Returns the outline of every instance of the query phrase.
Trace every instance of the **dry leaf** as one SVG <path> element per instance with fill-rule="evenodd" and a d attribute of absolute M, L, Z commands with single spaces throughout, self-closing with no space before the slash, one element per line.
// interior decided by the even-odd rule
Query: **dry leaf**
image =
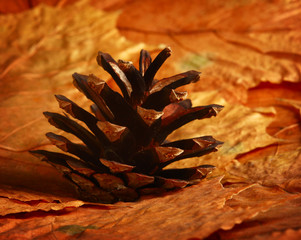
<path fill-rule="evenodd" d="M 230 104 L 223 99 L 218 91 L 205 92 L 195 92 L 190 95 L 194 106 L 195 105 L 207 105 L 209 102 L 224 105 L 224 109 L 216 118 L 206 119 L 199 121 L 195 121 L 174 132 L 171 136 L 171 138 L 195 137 L 201 134 L 204 135 L 212 135 L 219 140 L 225 142 L 219 151 L 200 158 L 189 159 L 184 162 L 175 163 L 173 166 L 196 166 L 202 164 L 211 164 L 217 166 L 219 171 L 223 171 L 226 166 L 231 163 L 236 156 L 243 153 L 248 152 L 261 147 L 267 146 L 276 142 L 276 139 L 273 138 L 266 133 L 266 128 L 273 120 L 273 109 L 267 109 L 270 114 L 262 114 L 242 105 L 236 104 Z"/>
<path fill-rule="evenodd" d="M 5 219 L 0 220 L 3 229 L 8 229 L 0 236 L 6 239 L 15 239 L 19 236 L 30 236 L 37 239 L 46 239 L 52 237 L 56 237 L 62 239 L 70 239 L 77 237 L 84 239 L 157 239 L 159 235 L 161 239 L 203 239 L 219 229 L 227 230 L 247 219 L 251 219 L 260 213 L 267 211 L 274 206 L 281 204 L 292 199 L 297 199 L 298 195 L 293 195 L 277 189 L 269 189 L 257 185 L 251 186 L 244 186 L 232 188 L 223 188 L 220 182 L 220 178 L 216 178 L 211 180 L 205 181 L 200 184 L 155 198 L 144 199 L 135 203 L 119 203 L 115 205 L 117 208 L 109 210 L 91 207 L 85 208 L 80 207 L 57 216 L 53 216 L 52 214 L 37 216 L 33 218 L 29 215 L 25 215 L 25 219 Z"/>
<path fill-rule="evenodd" d="M 62 196 L 57 196 L 50 193 L 45 193 L 37 192 L 27 189 L 25 190 L 21 188 L 14 186 L 0 185 L 0 216 L 13 216 L 13 214 L 20 214 L 24 213 L 31 212 L 41 213 L 41 211 L 46 212 L 51 212 L 57 211 L 64 210 L 68 208 L 75 208 L 88 204 L 84 202 L 73 198 Z M 101 208 L 108 209 L 114 208 L 113 205 L 98 204 L 94 203 L 93 205 Z"/>
<path fill-rule="evenodd" d="M 62 93 L 85 106 L 89 106 L 88 101 L 73 87 L 71 74 L 75 72 L 84 73 L 88 72 L 99 75 L 107 81 L 108 75 L 96 65 L 97 50 L 109 51 L 113 56 L 127 60 L 134 55 L 138 59 L 139 52 L 145 45 L 130 42 L 120 35 L 115 27 L 115 23 L 118 16 L 118 12 L 105 13 L 86 4 L 87 1 L 80 1 L 74 5 L 61 9 L 56 9 L 43 5 L 26 12 L 15 15 L 0 15 L 0 23 L 2 27 L 2 39 L 0 45 L 1 52 L 0 69 L 0 110 L 1 114 L 0 125 L 0 157 L 1 183 L 30 187 L 41 191 L 48 189 L 60 191 L 61 188 L 70 189 L 70 185 L 49 166 L 34 159 L 27 151 L 41 146 L 50 145 L 45 136 L 46 131 L 53 130 L 43 116 L 42 112 L 48 110 L 58 110 L 57 103 L 52 95 Z M 16 176 L 14 179 L 8 176 Z"/>
<path fill-rule="evenodd" d="M 23 13 L 12 15 L 1 15 L 0 70 L 0 183 L 9 184 L 13 187 L 0 186 L 1 210 L 0 239 L 147 239 L 300 239 L 301 206 L 300 109 L 301 104 L 300 85 L 300 21 L 301 3 L 297 1 L 282 0 L 264 1 L 255 0 L 243 1 L 178 1 L 176 5 L 171 0 L 119 1 L 90 1 L 99 9 L 123 9 L 118 12 L 104 12 L 91 7 L 84 0 L 63 8 L 69 1 L 46 1 L 58 7 L 39 6 Z M 138 42 L 144 42 L 153 45 L 163 43 L 172 47 L 174 56 L 164 64 L 165 70 L 158 73 L 158 79 L 183 71 L 194 69 L 203 71 L 201 79 L 198 83 L 186 88 L 195 105 L 204 105 L 213 103 L 226 105 L 217 118 L 193 122 L 174 133 L 171 137 L 175 139 L 206 135 L 212 135 L 217 139 L 225 142 L 220 150 L 205 157 L 192 159 L 175 165 L 179 167 L 209 164 L 217 166 L 212 178 L 197 185 L 159 196 L 152 196 L 133 203 L 119 203 L 115 205 L 93 205 L 73 199 L 73 188 L 53 168 L 37 160 L 26 152 L 31 149 L 50 147 L 44 135 L 51 128 L 41 115 L 44 110 L 58 110 L 53 94 L 57 93 L 65 95 L 87 109 L 89 103 L 72 86 L 71 73 L 92 73 L 110 82 L 109 76 L 96 65 L 95 57 L 98 50 L 111 53 L 114 57 L 137 62 L 140 47 L 155 51 L 159 49 Z M 14 11 L 28 8 L 24 1 L 15 1 Z M 46 194 L 24 190 L 25 187 L 50 193 Z M 225 173 L 224 179 L 214 177 Z M 31 1 L 33 6 L 40 1 Z"/>
<path fill-rule="evenodd" d="M 40 201 L 26 203 L 28 202 L 20 202 L 16 200 L 13 200 L 2 198 L 0 200 L 1 207 L 0 208 L 0 215 L 4 216 L 8 214 L 13 214 L 23 212 L 31 212 L 40 210 L 47 211 L 53 210 L 57 211 L 68 207 L 78 207 L 84 204 L 82 201 L 76 200 L 64 203 L 52 202 L 52 203 Z"/>
<path fill-rule="evenodd" d="M 291 239 L 289 240 L 299 239 L 300 235 L 300 231 L 297 230 L 301 227 L 300 221 L 301 219 L 301 198 L 299 193 L 298 198 L 293 198 L 287 201 L 280 203 L 266 211 L 261 212 L 248 220 L 246 220 L 243 224 L 239 225 L 228 231 L 219 231 L 211 235 L 212 238 L 215 237 L 222 240 L 231 239 Z M 239 199 L 244 201 L 247 199 Z M 273 196 L 274 201 L 275 196 Z M 234 197 L 235 202 L 236 197 Z"/>
<path fill-rule="evenodd" d="M 300 187 L 301 177 L 300 172 L 301 168 L 300 145 L 301 142 L 300 137 L 301 133 L 300 122 L 300 104 L 301 100 L 300 89 L 300 84 L 283 83 L 279 85 L 271 84 L 262 84 L 255 88 L 249 90 L 248 105 L 254 109 L 266 107 L 274 106 L 276 113 L 274 121 L 267 127 L 267 132 L 277 140 L 277 144 L 271 145 L 267 147 L 263 147 L 243 154 L 237 155 L 233 165 L 228 165 L 227 170 L 232 174 L 238 176 L 242 176 L 247 179 L 258 182 L 265 185 L 272 186 L 278 185 L 286 189 L 291 192 L 300 192 Z"/>
<path fill-rule="evenodd" d="M 70 4 L 77 1 L 78 0 L 28 0 L 20 0 L 10 1 L 0 0 L 0 12 L 5 14 L 6 13 L 16 13 L 20 12 L 25 11 L 34 7 L 42 3 L 45 4 L 52 6 L 62 7 L 66 5 Z"/>
<path fill-rule="evenodd" d="M 220 0 L 206 1 L 195 0 L 191 1 L 178 1 L 176 5 L 170 0 L 144 1 L 135 1 L 127 5 L 118 20 L 118 29 L 130 40 L 139 40 L 149 43 L 164 43 L 169 45 L 174 49 L 173 60 L 178 64 L 169 64 L 164 74 L 181 69 L 193 68 L 203 72 L 204 81 L 196 87 L 190 87 L 190 90 L 218 89 L 227 99 L 245 101 L 247 96 L 247 89 L 255 86 L 262 81 L 277 83 L 284 81 L 299 82 L 300 62 L 300 17 L 301 5 L 300 1 L 275 0 L 271 1 L 229 1 L 225 2 Z M 158 5 L 160 10 L 158 15 Z"/>

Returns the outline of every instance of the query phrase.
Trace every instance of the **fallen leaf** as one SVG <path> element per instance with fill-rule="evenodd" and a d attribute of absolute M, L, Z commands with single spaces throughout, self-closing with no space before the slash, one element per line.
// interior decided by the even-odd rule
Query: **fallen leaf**
<path fill-rule="evenodd" d="M 234 175 L 243 177 L 250 180 L 269 186 L 273 186 L 277 185 L 282 187 L 291 192 L 300 192 L 300 187 L 301 177 L 300 172 L 301 168 L 300 145 L 301 141 L 300 138 L 301 132 L 300 124 L 301 120 L 299 107 L 301 101 L 300 88 L 300 84 L 288 83 L 282 83 L 281 85 L 269 84 L 262 84 L 255 88 L 249 90 L 248 105 L 254 109 L 261 107 L 274 107 L 276 111 L 275 118 L 267 127 L 266 131 L 275 138 L 277 144 L 271 145 L 267 147 L 263 147 L 246 153 L 237 155 L 232 165 L 227 166 L 228 172 Z"/>
<path fill-rule="evenodd" d="M 118 20 L 118 28 L 122 34 L 131 40 L 139 40 L 149 43 L 164 43 L 171 46 L 174 51 L 172 64 L 166 63 L 165 71 L 159 73 L 159 79 L 163 75 L 182 69 L 192 68 L 203 71 L 204 82 L 188 89 L 196 91 L 220 89 L 220 93 L 230 101 L 247 101 L 247 88 L 254 87 L 261 82 L 281 83 L 282 81 L 299 82 L 300 62 L 300 33 L 299 28 L 301 3 L 297 1 L 276 0 L 270 1 L 229 1 L 225 2 L 217 0 L 211 1 L 181 1 L 175 4 L 170 0 L 159 1 L 147 0 L 142 2 L 134 1 L 124 9 Z M 160 5 L 160 11 L 157 10 Z"/>
<path fill-rule="evenodd" d="M 301 198 L 299 193 L 299 197 L 291 199 L 273 207 L 266 211 L 261 212 L 240 225 L 238 225 L 229 231 L 219 231 L 211 235 L 217 238 L 222 240 L 231 239 L 299 239 L 300 235 L 300 231 L 297 229 L 300 229 Z"/>
<path fill-rule="evenodd" d="M 300 111 L 300 22 L 301 2 L 292 0 L 250 1 L 179 1 L 175 4 L 169 0 L 138 1 L 134 0 L 91 1 L 92 8 L 85 0 L 66 6 L 70 1 L 58 1 L 50 0 L 46 2 L 57 7 L 41 5 L 19 14 L 0 15 L 1 32 L 0 53 L 0 125 L 0 183 L 9 185 L 0 185 L 0 238 L 7 239 L 147 239 L 299 239 L 301 218 Z M 212 164 L 217 167 L 210 178 L 196 185 L 161 195 L 145 197 L 134 203 L 120 203 L 112 205 L 93 204 L 75 200 L 73 187 L 51 167 L 28 154 L 27 150 L 40 148 L 47 149 L 51 148 L 44 134 L 53 129 L 41 115 L 44 110 L 59 112 L 53 94 L 63 94 L 88 109 L 90 103 L 72 87 L 71 74 L 75 72 L 100 76 L 115 88 L 109 75 L 97 67 L 95 59 L 98 50 L 109 52 L 113 57 L 132 61 L 137 64 L 140 48 L 148 48 L 153 56 L 159 51 L 161 42 L 172 47 L 173 55 L 155 77 L 159 79 L 192 69 L 202 71 L 200 82 L 181 89 L 188 91 L 194 105 L 219 104 L 226 106 L 216 118 L 193 122 L 172 134 L 171 139 L 187 138 L 202 135 L 211 135 L 225 143 L 219 150 L 205 157 L 180 162 L 174 166 L 181 167 Z M 37 5 L 38 1 L 15 1 L 13 7 L 16 11 Z M 106 12 L 95 8 L 110 10 Z"/>
<path fill-rule="evenodd" d="M 59 203 L 55 202 L 51 203 L 47 202 L 46 203 L 42 201 L 36 202 L 33 205 L 32 202 L 28 203 L 24 202 L 19 202 L 19 201 L 2 198 L 0 198 L 0 205 L 1 203 L 0 211 L 0 215 L 3 216 L 10 214 L 13 214 L 23 212 L 31 212 L 40 210 L 47 211 L 53 210 L 57 211 L 68 207 L 78 207 L 84 204 L 83 202 L 78 200 L 72 201 L 65 203 Z"/>
<path fill-rule="evenodd" d="M 50 6 L 54 6 L 58 8 L 61 8 L 74 3 L 79 0 L 24 0 L 16 0 L 12 2 L 10 1 L 0 0 L 0 13 L 5 14 L 14 13 L 18 13 L 35 7 L 39 5 L 40 4 L 46 4 Z M 119 10 L 124 7 L 127 3 L 131 1 L 132 0 L 104 0 L 100 2 L 96 0 L 90 0 L 90 4 L 99 9 L 109 11 L 115 10 Z"/>
<path fill-rule="evenodd" d="M 179 129 L 170 135 L 171 139 L 178 139 L 190 137 L 195 137 L 200 135 L 212 135 L 217 139 L 224 142 L 223 146 L 218 151 L 202 157 L 200 158 L 193 158 L 173 164 L 171 167 L 187 167 L 196 166 L 204 164 L 211 164 L 217 167 L 217 174 L 225 174 L 225 169 L 227 165 L 231 165 L 234 159 L 237 155 L 245 153 L 261 147 L 268 146 L 276 142 L 276 139 L 266 133 L 266 129 L 273 120 L 274 118 L 273 110 L 270 108 L 268 114 L 259 112 L 239 104 L 230 104 L 224 99 L 218 91 L 205 92 L 193 92 L 190 96 L 194 105 L 205 105 L 209 103 L 224 105 L 224 109 L 219 114 L 216 118 L 206 119 L 199 121 L 194 121 Z"/>
<path fill-rule="evenodd" d="M 155 198 L 146 198 L 134 203 L 118 203 L 114 209 L 102 209 L 90 207 L 85 208 L 81 207 L 57 216 L 49 215 L 36 216 L 35 218 L 27 217 L 24 219 L 5 219 L 0 220 L 3 229 L 9 229 L 4 232 L 0 236 L 6 239 L 13 239 L 23 235 L 38 239 L 46 239 L 50 237 L 60 236 L 63 239 L 72 239 L 72 236 L 80 233 L 80 239 L 157 239 L 158 235 L 162 239 L 203 239 L 219 229 L 231 229 L 234 225 L 251 218 L 276 206 L 292 199 L 298 199 L 298 195 L 294 194 L 290 194 L 279 189 L 271 189 L 256 185 L 249 185 L 232 188 L 223 188 L 220 182 L 220 178 L 214 178 L 194 186 L 177 191 Z M 185 224 L 182 223 L 185 218 Z"/>
<path fill-rule="evenodd" d="M 84 202 L 70 197 L 62 196 L 57 196 L 53 194 L 47 193 L 36 192 L 28 189 L 25 190 L 19 187 L 15 187 L 4 185 L 0 185 L 0 216 L 13 216 L 13 214 L 17 214 L 31 212 L 37 212 L 41 211 L 45 212 L 54 211 L 58 211 L 63 210 L 67 208 L 75 208 L 88 204 Z M 107 209 L 114 208 L 113 205 L 101 204 L 93 203 L 93 206 L 102 208 Z"/>
<path fill-rule="evenodd" d="M 47 164 L 34 159 L 27 151 L 41 146 L 48 147 L 49 143 L 44 133 L 54 130 L 42 115 L 42 111 L 57 111 L 58 107 L 53 95 L 61 93 L 84 106 L 88 107 L 90 103 L 72 86 L 72 72 L 89 73 L 101 76 L 104 80 L 108 80 L 109 75 L 99 68 L 96 62 L 97 50 L 109 51 L 114 57 L 126 60 L 133 59 L 132 55 L 138 59 L 140 49 L 147 46 L 142 43 L 131 43 L 121 36 L 115 26 L 119 13 L 115 12 L 106 13 L 89 6 L 86 1 L 80 1 L 65 8 L 52 8 L 45 5 L 41 5 L 29 11 L 14 15 L 0 15 L 0 22 L 2 39 L 0 45 L 0 108 L 1 116 L 0 123 L 1 127 L 0 134 L 0 179 L 2 183 L 27 187 L 42 191 L 46 190 L 57 191 L 61 188 L 70 189 L 70 185 Z"/>
<path fill-rule="evenodd" d="M 34 7 L 42 3 L 45 4 L 52 6 L 62 7 L 66 5 L 70 4 L 78 0 L 28 0 L 30 1 L 24 0 L 17 0 L 12 2 L 10 1 L 0 0 L 0 12 L 5 14 L 12 13 L 16 13 L 20 12 L 25 11 Z"/>

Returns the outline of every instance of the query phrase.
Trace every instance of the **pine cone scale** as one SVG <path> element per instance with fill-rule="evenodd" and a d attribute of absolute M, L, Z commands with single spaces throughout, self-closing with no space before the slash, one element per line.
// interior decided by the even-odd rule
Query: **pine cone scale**
<path fill-rule="evenodd" d="M 152 61 L 150 54 L 146 51 L 142 49 L 140 52 L 139 67 L 139 72 L 140 72 L 143 77 L 146 71 L 149 67 Z M 144 84 L 145 86 L 145 83 Z"/>
<path fill-rule="evenodd" d="M 105 53 L 99 52 L 97 57 L 97 61 L 100 66 L 104 68 L 113 78 L 119 87 L 122 92 L 125 99 L 129 100 L 132 92 L 133 91 L 131 83 L 130 83 L 125 74 L 119 67 L 117 63 L 115 61 L 109 54 Z"/>
<path fill-rule="evenodd" d="M 154 60 L 154 61 L 150 63 L 150 64 L 146 70 L 144 76 L 144 77 L 146 88 L 147 91 L 151 86 L 153 82 L 155 75 L 162 65 L 171 54 L 171 49 L 169 48 L 165 48 L 160 52 Z"/>

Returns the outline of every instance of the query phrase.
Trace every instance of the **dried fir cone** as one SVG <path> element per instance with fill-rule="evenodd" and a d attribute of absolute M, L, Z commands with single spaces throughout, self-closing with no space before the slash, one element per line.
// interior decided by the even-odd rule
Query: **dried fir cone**
<path fill-rule="evenodd" d="M 61 108 L 65 111 L 65 115 L 49 112 L 43 112 L 50 124 L 57 128 L 74 135 L 81 140 L 82 144 L 73 143 L 65 137 L 52 133 L 45 134 L 53 144 L 68 154 L 40 150 L 32 151 L 34 155 L 40 157 L 55 167 L 77 187 L 80 199 L 93 202 L 112 203 L 119 201 L 136 201 L 140 195 L 160 192 L 177 188 L 181 188 L 198 182 L 202 179 L 214 168 L 210 165 L 204 165 L 192 168 L 172 169 L 164 169 L 171 163 L 187 158 L 199 156 L 216 151 L 221 142 L 210 136 L 205 136 L 171 142 L 166 141 L 167 136 L 180 127 L 191 121 L 216 116 L 223 107 L 215 104 L 204 106 L 192 107 L 186 92 L 175 91 L 178 87 L 199 81 L 200 73 L 196 71 L 189 71 L 156 81 L 154 80 L 155 74 L 171 53 L 170 48 L 164 48 L 153 61 L 147 51 L 141 50 L 138 71 L 131 62 L 120 61 L 116 62 L 108 53 L 98 52 L 97 63 L 110 74 L 121 90 L 122 95 L 114 91 L 102 80 L 93 75 L 73 74 L 74 85 L 93 102 L 91 113 L 62 95 L 55 96 Z M 86 128 L 79 124 L 73 118 L 85 123 Z"/>

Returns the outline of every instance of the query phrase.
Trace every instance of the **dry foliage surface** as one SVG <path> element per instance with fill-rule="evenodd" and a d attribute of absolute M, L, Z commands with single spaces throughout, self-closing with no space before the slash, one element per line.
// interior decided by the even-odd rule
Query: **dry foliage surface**
<path fill-rule="evenodd" d="M 160 0 L 128 1 L 43 1 L 48 4 L 38 4 L 42 1 L 0 1 L 0 29 L 1 33 L 0 54 L 0 239 L 163 239 L 266 239 L 301 239 L 301 55 L 301 2 L 291 0 L 201 1 L 197 0 L 185 1 Z M 158 196 L 144 197 L 136 202 L 107 205 L 84 202 L 76 199 L 74 188 L 49 165 L 33 157 L 28 150 L 53 148 L 43 134 L 49 131 L 55 131 L 42 116 L 43 110 L 60 112 L 53 94 L 63 94 L 87 109 L 90 104 L 72 85 L 71 73 L 77 72 L 85 74 L 92 73 L 107 81 L 115 88 L 109 75 L 97 66 L 95 58 L 98 51 L 108 52 L 116 59 L 132 60 L 137 65 L 140 48 L 146 49 L 155 56 L 165 46 L 170 46 L 174 52 L 157 75 L 158 79 L 193 69 L 202 72 L 201 81 L 186 87 L 194 105 L 219 104 L 226 106 L 217 117 L 189 123 L 169 136 L 174 139 L 195 137 L 201 135 L 211 135 L 225 143 L 219 151 L 200 158 L 194 158 L 175 163 L 173 167 L 183 167 L 211 164 L 217 167 L 209 178 L 196 185 Z"/>

